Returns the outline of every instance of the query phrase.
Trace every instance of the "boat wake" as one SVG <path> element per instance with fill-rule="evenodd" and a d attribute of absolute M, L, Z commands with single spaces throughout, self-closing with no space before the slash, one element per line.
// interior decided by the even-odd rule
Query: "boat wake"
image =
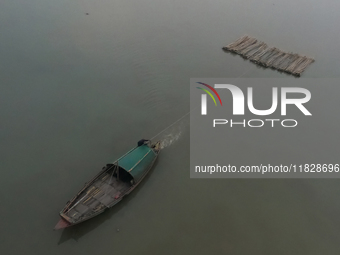
<path fill-rule="evenodd" d="M 163 149 L 170 146 L 179 139 L 182 133 L 183 132 L 179 131 L 177 132 L 171 133 L 164 136 L 161 140 L 161 149 Z"/>
<path fill-rule="evenodd" d="M 189 122 L 189 118 L 184 118 L 189 115 L 190 111 L 176 121 L 170 125 L 162 131 L 150 139 L 154 141 L 154 138 L 158 138 L 155 140 L 160 140 L 161 142 L 161 149 L 163 149 L 170 146 L 176 142 L 181 136 L 187 126 Z"/>

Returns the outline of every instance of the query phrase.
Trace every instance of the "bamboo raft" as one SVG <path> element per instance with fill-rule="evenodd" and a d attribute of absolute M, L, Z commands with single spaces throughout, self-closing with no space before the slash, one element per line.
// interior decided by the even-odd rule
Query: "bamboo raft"
<path fill-rule="evenodd" d="M 257 39 L 245 35 L 240 38 L 234 42 L 222 48 L 225 49 L 224 50 L 235 53 L 252 62 L 263 67 L 275 69 L 279 71 L 288 73 L 298 77 L 300 77 L 301 73 L 312 63 L 315 61 L 314 59 L 309 57 L 290 52 L 287 52 L 274 47 L 270 47 L 265 43 L 257 40 Z"/>

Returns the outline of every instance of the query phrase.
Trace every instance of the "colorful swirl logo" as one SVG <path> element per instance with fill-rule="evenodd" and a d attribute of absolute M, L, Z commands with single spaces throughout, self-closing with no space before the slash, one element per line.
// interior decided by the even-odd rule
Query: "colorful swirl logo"
<path fill-rule="evenodd" d="M 222 102 L 220 97 L 216 90 L 211 86 L 207 84 L 199 82 L 197 82 L 197 83 L 207 87 L 208 88 L 216 95 L 219 100 L 219 101 L 222 107 Z M 213 100 L 215 104 L 216 107 L 217 105 L 216 101 L 214 97 L 211 93 L 211 92 L 206 89 L 199 87 L 197 87 L 197 88 L 202 90 L 206 92 Z"/>

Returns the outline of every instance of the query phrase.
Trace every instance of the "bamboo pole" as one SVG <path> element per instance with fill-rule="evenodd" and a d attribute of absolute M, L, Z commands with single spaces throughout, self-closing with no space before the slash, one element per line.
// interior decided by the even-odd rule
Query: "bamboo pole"
<path fill-rule="evenodd" d="M 256 40 L 258 39 L 245 35 L 233 42 L 222 48 L 225 50 L 236 53 L 246 59 L 248 59 L 255 64 L 285 72 L 293 75 L 300 76 L 303 71 L 312 63 L 316 60 L 315 59 L 304 56 L 290 52 L 283 51 L 275 47 L 269 47 L 266 43 Z"/>

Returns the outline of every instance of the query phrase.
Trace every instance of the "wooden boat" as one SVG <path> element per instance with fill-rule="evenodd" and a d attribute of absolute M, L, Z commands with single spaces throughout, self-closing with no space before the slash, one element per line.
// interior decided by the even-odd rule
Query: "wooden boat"
<path fill-rule="evenodd" d="M 119 202 L 137 186 L 148 173 L 156 160 L 160 151 L 160 141 L 152 144 L 150 142 L 144 143 L 144 140 L 141 145 L 134 148 L 121 157 L 113 163 L 108 164 L 81 189 L 74 198 L 69 201 L 60 213 L 61 218 L 55 227 L 55 230 L 73 226 L 96 216 L 115 205 Z"/>

